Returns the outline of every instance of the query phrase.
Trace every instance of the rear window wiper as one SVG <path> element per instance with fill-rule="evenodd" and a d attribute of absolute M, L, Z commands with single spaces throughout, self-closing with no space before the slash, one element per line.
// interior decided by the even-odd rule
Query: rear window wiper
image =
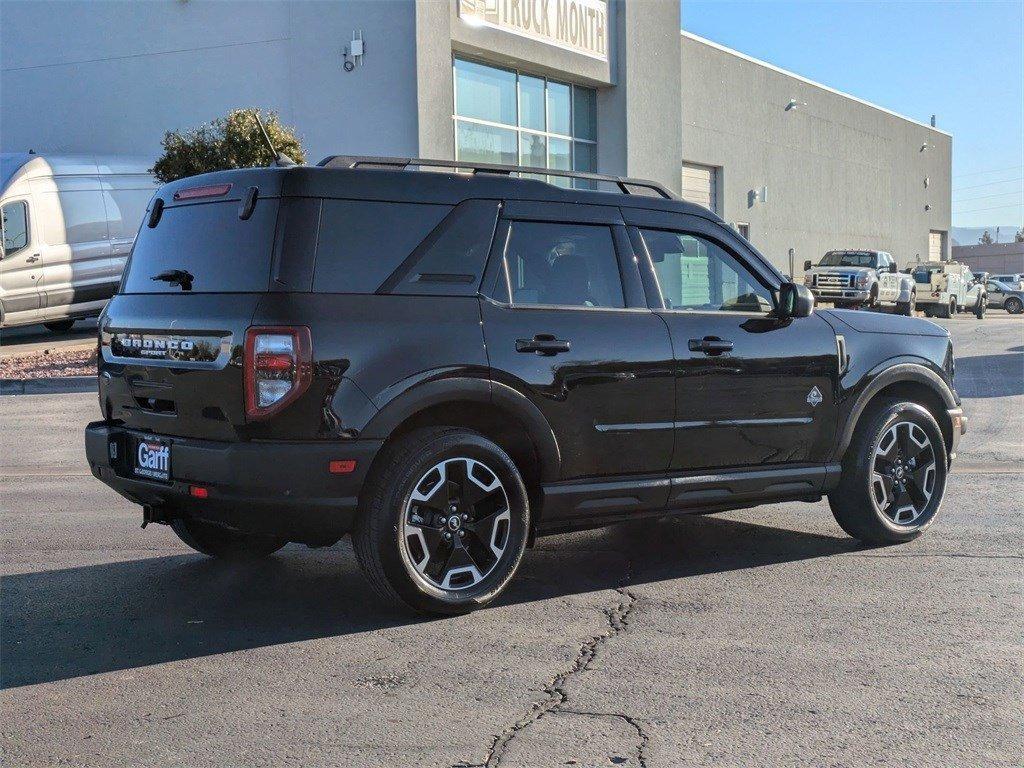
<path fill-rule="evenodd" d="M 194 276 L 186 270 L 172 269 L 151 277 L 152 281 L 160 281 L 179 285 L 183 291 L 191 291 Z"/>

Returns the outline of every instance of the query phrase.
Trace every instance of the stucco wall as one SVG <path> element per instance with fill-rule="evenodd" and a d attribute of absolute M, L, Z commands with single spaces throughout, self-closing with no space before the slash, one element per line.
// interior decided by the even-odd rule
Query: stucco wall
<path fill-rule="evenodd" d="M 804 259 L 816 260 L 827 250 L 843 248 L 871 248 L 890 251 L 901 264 L 928 257 L 928 230 L 949 231 L 951 212 L 951 136 L 732 53 L 685 34 L 681 37 L 682 109 L 682 160 L 720 167 L 719 214 L 730 223 L 749 223 L 751 242 L 784 271 L 788 271 L 788 249 L 795 249 L 796 275 L 801 276 Z M 767 186 L 767 202 L 752 201 L 749 192 Z M 787 111 L 786 107 L 792 99 L 803 104 Z"/>
<path fill-rule="evenodd" d="M 279 111 L 285 121 L 297 125 L 313 163 L 330 153 L 415 154 L 417 150 L 415 6 L 411 0 L 346 0 L 342 2 L 268 2 L 258 1 L 52 2 L 0 3 L 0 146 L 7 151 L 82 152 L 156 156 L 164 131 L 199 124 L 236 107 L 258 106 Z M 363 31 L 367 51 L 363 65 L 346 74 L 341 53 L 357 28 Z"/>

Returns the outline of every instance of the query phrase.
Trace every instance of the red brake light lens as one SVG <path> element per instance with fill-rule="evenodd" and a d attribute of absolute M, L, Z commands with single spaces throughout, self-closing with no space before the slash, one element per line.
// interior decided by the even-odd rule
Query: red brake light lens
<path fill-rule="evenodd" d="M 232 184 L 228 183 L 224 184 L 210 185 L 183 189 L 175 192 L 173 196 L 173 200 L 186 200 L 213 197 L 219 197 L 225 195 L 230 191 Z"/>
<path fill-rule="evenodd" d="M 263 420 L 279 412 L 300 397 L 310 385 L 312 378 L 312 357 L 310 332 L 307 326 L 289 327 L 251 327 L 246 332 L 244 351 L 244 377 L 246 417 L 251 420 Z"/>

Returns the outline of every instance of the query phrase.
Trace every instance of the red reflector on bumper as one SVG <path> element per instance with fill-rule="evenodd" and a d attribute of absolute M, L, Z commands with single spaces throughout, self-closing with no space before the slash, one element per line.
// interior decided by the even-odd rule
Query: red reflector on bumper
<path fill-rule="evenodd" d="M 202 499 L 208 498 L 208 489 L 204 487 L 192 485 L 189 489 L 189 492 L 192 497 Z"/>
<path fill-rule="evenodd" d="M 334 460 L 329 462 L 329 473 L 334 474 L 348 474 L 353 472 L 356 467 L 356 460 Z"/>

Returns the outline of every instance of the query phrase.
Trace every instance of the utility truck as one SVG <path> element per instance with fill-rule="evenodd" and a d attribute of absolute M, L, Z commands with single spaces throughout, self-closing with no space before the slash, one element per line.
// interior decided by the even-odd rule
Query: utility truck
<path fill-rule="evenodd" d="M 948 318 L 962 311 L 972 311 L 978 319 L 983 318 L 987 305 L 987 296 L 984 284 L 976 279 L 968 266 L 956 262 L 924 262 L 909 268 L 917 289 L 917 304 L 928 317 Z"/>
<path fill-rule="evenodd" d="M 887 252 L 868 250 L 837 250 L 826 253 L 815 267 L 809 259 L 804 265 L 805 273 L 804 283 L 812 292 L 819 303 L 828 302 L 838 307 L 854 307 L 867 306 L 872 308 L 891 307 L 899 314 L 911 316 L 915 308 L 916 296 L 916 287 L 910 276 L 898 272 L 895 258 Z"/>

